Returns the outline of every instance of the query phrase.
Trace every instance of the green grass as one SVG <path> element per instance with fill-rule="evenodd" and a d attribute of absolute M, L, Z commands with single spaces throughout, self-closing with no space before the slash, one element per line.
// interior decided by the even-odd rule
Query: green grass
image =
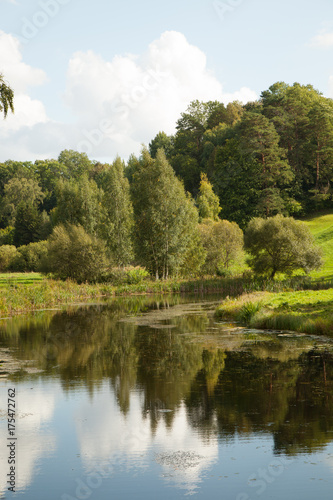
<path fill-rule="evenodd" d="M 172 279 L 164 281 L 154 281 L 146 280 L 141 283 L 129 285 L 114 286 L 108 283 L 103 284 L 78 284 L 69 280 L 65 281 L 55 280 L 48 278 L 36 273 L 14 273 L 12 274 L 0 274 L 0 317 L 12 315 L 34 310 L 39 310 L 61 305 L 68 305 L 93 299 L 118 295 L 169 293 L 201 293 L 218 292 L 222 294 L 237 295 L 244 291 L 242 280 L 216 278 L 208 279 Z"/>
<path fill-rule="evenodd" d="M 333 336 L 333 288 L 325 290 L 308 290 L 273 293 L 269 292 L 259 292 L 251 294 L 245 294 L 235 299 L 225 299 L 216 311 L 216 315 L 219 319 L 240 321 L 244 325 L 256 328 L 280 330 L 290 330 L 304 333 L 315 334 L 322 334 Z"/>
<path fill-rule="evenodd" d="M 262 283 L 261 292 L 243 294 L 236 299 L 228 299 L 222 302 L 216 311 L 217 317 L 221 319 L 235 320 L 252 327 L 257 328 L 280 330 L 289 330 L 312 334 L 322 334 L 333 336 L 333 211 L 318 213 L 304 219 L 304 220 L 314 237 L 316 242 L 322 247 L 324 263 L 322 268 L 311 273 L 309 279 L 305 279 L 302 285 L 300 281 L 300 291 L 294 286 L 292 290 L 287 287 L 283 276 L 273 285 Z M 281 289 L 279 290 L 278 283 L 280 283 Z M 250 292 L 256 289 L 252 288 Z"/>
<path fill-rule="evenodd" d="M 322 248 L 324 256 L 324 266 L 319 270 L 311 273 L 311 277 L 329 280 L 333 280 L 333 212 L 327 212 L 325 213 L 319 213 L 305 219 L 304 220 L 314 237 L 316 241 Z"/>
<path fill-rule="evenodd" d="M 47 279 L 46 277 L 39 273 L 29 272 L 31 273 L 0 273 L 0 288 L 9 285 L 15 285 L 20 284 L 29 285 L 39 283 Z"/>

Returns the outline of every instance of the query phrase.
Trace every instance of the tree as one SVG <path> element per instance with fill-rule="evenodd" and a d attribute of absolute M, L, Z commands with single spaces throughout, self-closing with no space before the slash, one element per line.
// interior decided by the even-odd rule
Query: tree
<path fill-rule="evenodd" d="M 124 165 L 119 156 L 108 169 L 103 172 L 100 179 L 100 184 L 104 192 L 103 198 L 104 212 L 102 219 L 101 235 L 106 242 L 115 261 L 120 267 L 128 264 L 132 261 L 133 257 L 132 230 L 133 232 L 133 208 L 130 193 L 129 183 L 127 179 L 124 175 Z"/>
<path fill-rule="evenodd" d="M 14 227 L 14 243 L 17 247 L 31 243 L 40 240 L 40 232 L 42 224 L 42 216 L 35 205 L 28 201 L 23 201 L 18 204 L 16 215 Z"/>
<path fill-rule="evenodd" d="M 44 194 L 37 181 L 31 178 L 21 177 L 14 176 L 4 185 L 4 196 L 1 203 L 1 207 L 2 217 L 6 224 L 13 225 L 15 222 L 16 215 L 19 204 L 28 202 L 32 205 L 37 207 L 44 200 Z"/>
<path fill-rule="evenodd" d="M 239 124 L 240 144 L 242 153 L 251 157 L 260 166 L 261 194 L 258 204 L 258 208 L 259 212 L 267 217 L 275 213 L 281 213 L 285 207 L 285 202 L 280 188 L 284 188 L 293 181 L 294 175 L 288 162 L 285 158 L 285 154 L 279 145 L 279 137 L 273 125 L 268 118 L 258 113 L 252 112 L 246 112 Z"/>
<path fill-rule="evenodd" d="M 312 138 L 310 151 L 309 152 L 312 159 L 313 157 L 313 165 L 315 173 L 315 185 L 313 191 L 317 200 L 324 200 L 330 197 L 330 182 L 333 176 L 333 102 L 327 100 L 327 102 L 321 102 L 314 105 L 308 114 L 309 120 L 310 137 Z"/>
<path fill-rule="evenodd" d="M 55 226 L 52 234 L 48 240 L 47 257 L 44 262 L 43 271 L 48 273 L 50 272 L 60 279 L 65 279 L 69 278 L 81 283 L 86 281 L 91 282 L 95 282 L 101 279 L 109 263 L 106 257 L 106 250 L 104 242 L 88 234 L 82 226 L 76 226 L 71 224 Z"/>
<path fill-rule="evenodd" d="M 1 245 L 0 248 L 0 272 L 3 272 L 8 270 L 10 266 L 13 261 L 17 256 L 17 249 L 15 246 L 11 245 Z"/>
<path fill-rule="evenodd" d="M 173 146 L 173 138 L 172 136 L 168 136 L 165 132 L 159 132 L 151 142 L 150 141 L 149 148 L 149 152 L 152 158 L 156 158 L 157 153 L 158 149 L 159 149 L 163 148 L 165 153 L 166 157 L 169 158 L 171 154 Z"/>
<path fill-rule="evenodd" d="M 219 197 L 214 193 L 213 188 L 210 182 L 209 182 L 206 174 L 201 173 L 201 180 L 199 190 L 199 194 L 197 198 L 197 203 L 199 214 L 200 219 L 210 219 L 216 221 L 219 219 L 218 216 L 221 210 L 219 203 Z"/>
<path fill-rule="evenodd" d="M 225 107 L 223 103 L 220 103 L 212 112 L 209 117 L 207 121 L 207 128 L 212 129 L 222 123 L 229 125 L 234 125 L 241 117 L 244 111 L 243 106 L 240 102 L 236 101 L 230 103 Z"/>
<path fill-rule="evenodd" d="M 320 267 L 322 263 L 320 248 L 314 244 L 314 240 L 310 232 L 305 223 L 296 220 L 291 217 L 285 217 L 279 214 L 274 217 L 266 219 L 258 218 L 253 219 L 249 224 L 245 232 L 245 249 L 249 255 L 247 261 L 249 265 L 257 274 L 268 275 L 272 278 L 278 273 L 285 273 L 290 275 L 296 270 L 301 269 L 307 273 L 312 270 Z"/>
<path fill-rule="evenodd" d="M 78 178 L 84 174 L 89 174 L 93 168 L 93 163 L 89 159 L 86 153 L 82 153 L 72 150 L 63 150 L 59 155 L 58 162 L 64 165 L 67 169 L 70 177 Z"/>
<path fill-rule="evenodd" d="M 14 114 L 14 92 L 9 85 L 5 83 L 3 75 L 0 72 L 0 112 L 4 112 L 4 118 L 6 118 L 9 110 L 11 110 Z"/>
<path fill-rule="evenodd" d="M 216 147 L 214 162 L 214 184 L 219 198 L 227 201 L 222 205 L 221 218 L 231 221 L 235 221 L 240 227 L 244 229 L 251 218 L 259 215 L 258 206 L 261 195 L 261 169 L 259 164 L 252 158 L 242 153 L 238 137 L 234 137 L 229 139 L 222 145 Z"/>
<path fill-rule="evenodd" d="M 221 220 L 217 222 L 210 220 L 205 220 L 199 227 L 203 247 L 206 251 L 206 260 L 202 270 L 209 274 L 215 274 L 219 271 L 225 270 L 229 268 L 232 262 L 236 260 L 243 248 L 243 232 L 235 222 L 230 222 L 225 220 Z"/>
<path fill-rule="evenodd" d="M 38 180 L 38 184 L 40 185 L 45 196 L 42 205 L 43 209 L 48 213 L 57 205 L 56 194 L 56 187 L 59 180 L 69 180 L 69 174 L 66 166 L 56 160 L 50 159 L 44 160 L 36 160 L 31 170 L 33 170 Z"/>
<path fill-rule="evenodd" d="M 175 136 L 173 149 L 170 161 L 176 173 L 184 181 L 185 189 L 195 196 L 198 191 L 200 180 L 201 163 L 204 134 L 208 127 L 208 121 L 211 114 L 221 105 L 217 101 L 201 102 L 197 100 L 190 103 L 185 113 L 181 113 L 181 117 L 177 122 L 177 132 Z"/>
<path fill-rule="evenodd" d="M 92 235 L 97 233 L 99 228 L 101 217 L 101 205 L 102 193 L 94 181 L 88 179 L 87 175 L 84 175 L 78 179 L 72 179 L 58 182 L 56 190 L 57 206 L 51 213 L 52 218 L 54 225 L 68 223 L 75 225 L 80 225 L 84 228 L 86 232 Z"/>
<path fill-rule="evenodd" d="M 176 273 L 183 263 L 198 223 L 198 214 L 193 202 L 190 197 L 186 195 L 183 185 L 177 178 L 162 149 L 158 151 L 156 159 L 152 159 L 147 150 L 143 150 L 142 155 L 133 176 L 133 181 L 131 185 L 135 222 L 134 229 L 136 252 L 139 262 L 145 266 L 157 278 L 166 278 L 172 273 Z"/>

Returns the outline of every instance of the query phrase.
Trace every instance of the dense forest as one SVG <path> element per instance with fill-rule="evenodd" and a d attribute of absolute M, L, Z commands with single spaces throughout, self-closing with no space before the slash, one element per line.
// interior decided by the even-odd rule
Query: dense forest
<path fill-rule="evenodd" d="M 107 262 L 120 268 L 131 264 L 145 266 L 152 275 L 165 278 L 174 273 L 190 274 L 199 269 L 208 273 L 227 270 L 242 247 L 242 231 L 255 216 L 265 218 L 280 214 L 299 217 L 322 208 L 332 208 L 333 146 L 333 100 L 326 98 L 310 85 L 288 85 L 280 81 L 262 93 L 258 101 L 244 104 L 235 101 L 225 106 L 222 102 L 192 102 L 176 123 L 176 134 L 170 137 L 161 130 L 139 157 L 131 156 L 126 163 L 117 157 L 110 165 L 92 161 L 86 154 L 66 149 L 55 159 L 20 162 L 9 160 L 0 164 L 0 245 L 6 246 L 6 260 L 2 259 L 1 267 L 34 271 L 37 263 L 48 251 L 48 260 L 54 262 L 49 271 L 58 270 L 59 277 L 68 277 L 68 271 L 61 272 L 65 260 L 78 260 L 78 267 L 84 262 L 82 248 L 89 248 L 89 261 L 94 260 L 96 270 L 107 266 Z M 70 246 L 69 241 L 73 247 L 71 257 L 60 252 Z"/>

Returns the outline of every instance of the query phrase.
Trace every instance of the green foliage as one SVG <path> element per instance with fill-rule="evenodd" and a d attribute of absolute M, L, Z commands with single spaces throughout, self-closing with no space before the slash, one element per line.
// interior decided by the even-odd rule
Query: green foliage
<path fill-rule="evenodd" d="M 56 186 L 60 179 L 64 179 L 65 180 L 69 178 L 68 168 L 63 164 L 56 160 L 50 159 L 44 160 L 36 160 L 34 164 L 34 169 L 38 182 L 41 187 L 44 194 L 44 200 L 43 198 L 42 208 L 48 213 L 55 207 L 57 203 L 56 196 Z"/>
<path fill-rule="evenodd" d="M 40 212 L 38 212 L 37 207 L 29 202 L 22 201 L 18 206 L 16 214 L 15 222 L 14 227 L 14 243 L 17 247 L 38 241 L 40 238 L 40 234 L 42 219 Z"/>
<path fill-rule="evenodd" d="M 205 220 L 199 226 L 202 244 L 206 252 L 206 259 L 203 267 L 203 271 L 209 274 L 216 274 L 220 270 L 228 269 L 233 262 L 237 259 L 243 247 L 243 232 L 235 222 L 221 221 L 216 222 L 209 220 Z"/>
<path fill-rule="evenodd" d="M 206 219 L 210 219 L 214 221 L 218 221 L 218 216 L 221 210 L 219 203 L 219 197 L 214 193 L 213 188 L 211 184 L 208 180 L 207 175 L 202 173 L 201 176 L 201 180 L 199 190 L 199 194 L 197 198 L 197 204 L 199 212 L 199 220 Z"/>
<path fill-rule="evenodd" d="M 2 229 L 0 229 L 0 245 L 13 245 L 14 237 L 14 227 L 12 226 L 7 226 L 6 228 Z"/>
<path fill-rule="evenodd" d="M 93 163 L 89 159 L 86 153 L 80 153 L 76 151 L 72 150 L 63 150 L 58 157 L 58 162 L 66 167 L 70 177 L 77 179 L 84 175 L 88 175 L 93 167 Z"/>
<path fill-rule="evenodd" d="M 4 78 L 2 74 L 0 74 L 0 112 L 4 112 L 4 117 L 5 119 L 10 109 L 13 113 L 14 111 L 14 92 L 9 85 L 5 83 Z"/>
<path fill-rule="evenodd" d="M 72 179 L 58 182 L 56 191 L 57 205 L 52 214 L 53 225 L 64 224 L 82 225 L 86 232 L 92 235 L 96 234 L 101 220 L 101 205 L 102 193 L 99 189 L 94 181 L 88 179 L 87 175 L 84 175 L 78 179 Z"/>
<path fill-rule="evenodd" d="M 14 272 L 37 272 L 41 271 L 42 267 L 47 256 L 47 241 L 40 241 L 38 242 L 30 243 L 30 244 L 21 246 L 17 248 L 17 252 L 15 257 L 10 264 L 9 269 Z"/>
<path fill-rule="evenodd" d="M 43 265 L 43 272 L 50 273 L 63 280 L 69 278 L 74 280 L 79 283 L 86 282 L 95 282 L 101 280 L 109 263 L 106 257 L 106 248 L 104 242 L 91 235 L 87 234 L 83 227 L 67 224 L 66 226 L 62 225 L 55 227 L 52 234 L 48 240 L 48 253 Z"/>
<path fill-rule="evenodd" d="M 12 177 L 4 186 L 4 196 L 1 202 L 1 209 L 2 219 L 9 225 L 14 225 L 17 212 L 20 203 L 28 203 L 33 206 L 37 207 L 42 201 L 45 196 L 37 181 L 31 178 L 23 177 Z"/>
<path fill-rule="evenodd" d="M 127 267 L 119 267 L 113 268 L 108 272 L 106 277 L 106 281 L 110 281 L 114 285 L 120 285 L 129 284 L 127 285 L 139 284 L 145 281 L 149 276 L 149 272 L 145 268 L 138 266 L 129 266 Z"/>
<path fill-rule="evenodd" d="M 100 230 L 100 234 L 106 242 L 113 259 L 119 267 L 129 264 L 133 259 L 133 245 L 132 241 L 133 223 L 133 209 L 130 194 L 129 182 L 124 175 L 124 166 L 119 156 L 103 173 L 100 177 L 100 184 L 103 190 L 103 209 L 102 222 Z"/>
<path fill-rule="evenodd" d="M 199 227 L 198 225 L 196 231 L 194 231 L 185 254 L 183 262 L 179 270 L 179 274 L 184 277 L 195 277 L 201 274 L 201 272 L 207 256 L 207 253 L 202 243 Z"/>
<path fill-rule="evenodd" d="M 139 263 L 143 265 L 159 280 L 159 277 L 166 278 L 171 274 L 177 272 L 183 263 L 187 251 L 190 246 L 191 240 L 196 230 L 198 218 L 197 211 L 191 199 L 186 195 L 183 185 L 177 178 L 172 168 L 167 161 L 163 150 L 159 150 L 156 159 L 152 159 L 147 150 L 144 150 L 133 177 L 131 188 L 134 209 L 135 223 L 134 229 L 136 252 Z"/>
<path fill-rule="evenodd" d="M 239 123 L 240 148 L 243 155 L 247 156 L 259 165 L 261 188 L 261 192 L 258 199 L 257 208 L 260 215 L 269 216 L 276 213 L 280 213 L 284 210 L 285 204 L 281 190 L 283 188 L 292 182 L 294 175 L 286 158 L 284 150 L 279 145 L 279 136 L 273 124 L 264 116 L 260 114 L 252 112 L 248 112 L 243 115 L 242 119 Z"/>
<path fill-rule="evenodd" d="M 10 267 L 11 264 L 16 257 L 17 255 L 17 250 L 15 246 L 11 245 L 4 245 L 0 246 L 0 271 L 2 272 L 7 271 Z"/>
<path fill-rule="evenodd" d="M 315 245 L 314 240 L 310 232 L 304 223 L 297 221 L 290 217 L 285 217 L 278 215 L 268 219 L 257 218 L 252 220 L 247 227 L 245 234 L 245 248 L 249 255 L 248 259 L 248 263 L 255 273 L 265 275 L 270 275 L 272 279 L 276 273 L 282 273 L 291 274 L 298 269 L 302 269 L 306 272 L 319 268 L 322 263 L 320 249 Z"/>
<path fill-rule="evenodd" d="M 156 158 L 157 153 L 159 149 L 163 149 L 167 158 L 171 156 L 173 148 L 173 138 L 172 136 L 168 136 L 165 132 L 159 132 L 151 142 L 150 141 L 149 148 L 149 152 L 152 158 Z"/>
<path fill-rule="evenodd" d="M 260 302 L 248 302 L 243 305 L 242 306 L 239 311 L 237 318 L 240 322 L 247 324 L 250 324 L 251 321 L 255 316 L 262 308 L 263 307 L 263 303 L 259 301 Z"/>

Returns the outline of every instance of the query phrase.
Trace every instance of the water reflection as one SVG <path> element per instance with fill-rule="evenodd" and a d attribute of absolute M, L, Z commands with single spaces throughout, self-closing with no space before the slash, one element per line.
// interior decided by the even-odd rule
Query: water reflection
<path fill-rule="evenodd" d="M 40 431 L 53 417 L 56 399 L 62 392 L 69 402 L 79 392 L 89 396 L 78 398 L 72 411 L 77 443 L 68 453 L 78 453 L 84 470 L 88 473 L 107 461 L 120 472 L 135 468 L 142 470 L 154 467 L 163 482 L 173 484 L 189 493 L 194 493 L 207 473 L 219 459 L 219 444 L 256 435 L 272 441 L 273 453 L 293 457 L 301 453 L 316 452 L 331 442 L 333 429 L 333 403 L 332 399 L 333 351 L 330 341 L 303 336 L 267 334 L 216 323 L 211 313 L 215 305 L 209 302 L 193 303 L 190 298 L 177 297 L 141 298 L 115 300 L 108 304 L 73 308 L 68 311 L 50 311 L 25 321 L 20 317 L 0 323 L 0 347 L 16 349 L 11 354 L 19 361 L 33 360 L 41 373 L 33 377 L 21 370 L 9 376 L 24 388 L 28 379 L 35 392 L 33 396 L 26 390 L 20 401 L 20 411 L 33 414 L 22 419 L 21 431 L 29 440 L 33 451 L 28 455 L 20 454 L 22 488 L 30 484 L 33 469 L 43 455 L 58 448 L 53 433 Z M 27 448 L 22 436 L 22 449 Z M 0 455 L 1 464 L 6 458 Z"/>
<path fill-rule="evenodd" d="M 24 385 L 20 390 L 16 401 L 19 406 L 19 412 L 16 414 L 17 440 L 19 448 L 19 472 L 16 483 L 17 491 L 24 491 L 32 482 L 35 470 L 40 464 L 42 459 L 51 455 L 56 450 L 56 442 L 55 435 L 48 428 L 54 414 L 55 408 L 56 394 L 53 386 L 51 390 L 47 390 L 47 387 L 36 385 L 34 388 L 29 385 Z M 7 459 L 8 457 L 8 449 L 5 445 L 0 447 L 0 470 L 4 472 L 8 469 Z M 7 478 L 4 474 L 0 474 L 0 495 L 4 494 L 7 489 Z M 0 423 L 1 434 L 4 439 L 7 435 L 7 420 L 1 417 Z M 6 402 L 6 393 L 0 385 L 1 399 L 2 402 Z"/>

